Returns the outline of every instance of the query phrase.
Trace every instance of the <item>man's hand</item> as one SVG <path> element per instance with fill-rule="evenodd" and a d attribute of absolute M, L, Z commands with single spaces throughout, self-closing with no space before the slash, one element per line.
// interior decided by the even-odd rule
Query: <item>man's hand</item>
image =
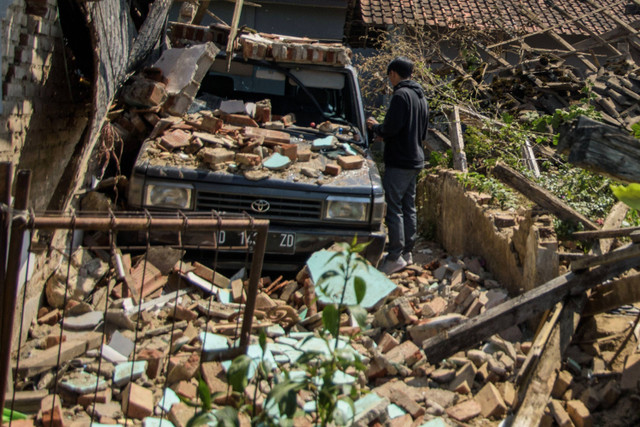
<path fill-rule="evenodd" d="M 369 117 L 368 119 L 367 117 L 366 124 L 368 129 L 372 129 L 373 126 L 377 124 L 379 124 L 377 120 L 373 117 Z"/>

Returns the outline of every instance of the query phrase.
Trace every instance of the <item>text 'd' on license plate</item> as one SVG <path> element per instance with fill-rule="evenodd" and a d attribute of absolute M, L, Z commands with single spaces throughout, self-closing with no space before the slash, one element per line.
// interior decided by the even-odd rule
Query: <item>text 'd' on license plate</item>
<path fill-rule="evenodd" d="M 219 249 L 248 249 L 254 246 L 257 233 L 253 232 L 219 231 L 217 241 Z M 267 237 L 266 251 L 270 253 L 295 253 L 295 233 L 289 232 L 268 232 Z"/>

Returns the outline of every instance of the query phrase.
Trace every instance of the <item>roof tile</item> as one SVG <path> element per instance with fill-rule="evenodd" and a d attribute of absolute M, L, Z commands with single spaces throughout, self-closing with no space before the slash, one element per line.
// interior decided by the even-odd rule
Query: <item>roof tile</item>
<path fill-rule="evenodd" d="M 567 22 L 570 18 L 548 4 L 548 0 L 521 0 L 517 3 L 509 0 L 360 0 L 360 12 L 365 23 L 376 25 L 422 25 L 426 24 L 446 26 L 465 25 L 475 26 L 489 30 L 502 30 L 512 33 L 523 33 L 553 27 L 560 33 L 586 35 L 584 29 L 572 22 Z M 593 0 L 594 7 L 584 0 L 562 0 L 555 4 L 573 18 L 580 18 L 580 23 L 593 32 L 601 34 L 619 27 L 616 21 L 607 15 L 606 11 L 609 11 L 622 21 L 629 23 L 636 21 L 636 16 L 624 13 L 626 2 L 622 0 Z M 528 18 L 527 14 L 535 18 Z"/>

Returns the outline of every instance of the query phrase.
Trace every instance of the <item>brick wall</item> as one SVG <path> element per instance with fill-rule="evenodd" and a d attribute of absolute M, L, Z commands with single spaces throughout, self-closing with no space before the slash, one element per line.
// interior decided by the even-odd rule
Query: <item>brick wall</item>
<path fill-rule="evenodd" d="M 85 101 L 79 100 L 77 87 L 70 88 L 70 82 L 77 81 L 73 76 L 68 76 L 65 64 L 65 53 L 55 0 L 16 0 L 6 9 L 2 25 L 2 113 L 0 117 L 0 161 L 11 161 L 19 168 L 32 169 L 32 185 L 30 206 L 37 210 L 46 208 L 87 123 L 88 114 Z"/>

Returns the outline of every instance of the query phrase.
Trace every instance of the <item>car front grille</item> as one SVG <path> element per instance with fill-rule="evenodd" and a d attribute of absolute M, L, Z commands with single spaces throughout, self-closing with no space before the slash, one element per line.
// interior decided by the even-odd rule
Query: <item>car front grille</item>
<path fill-rule="evenodd" d="M 257 218 L 280 220 L 291 220 L 320 221 L 322 209 L 322 201 L 318 200 L 310 200 L 278 197 L 274 196 L 259 197 L 246 195 L 217 193 L 203 191 L 199 191 L 197 195 L 197 204 L 196 209 L 199 211 L 207 211 L 214 210 L 221 213 L 238 213 L 245 212 Z M 255 210 L 261 206 L 265 208 L 268 203 L 268 209 L 261 212 Z"/>

